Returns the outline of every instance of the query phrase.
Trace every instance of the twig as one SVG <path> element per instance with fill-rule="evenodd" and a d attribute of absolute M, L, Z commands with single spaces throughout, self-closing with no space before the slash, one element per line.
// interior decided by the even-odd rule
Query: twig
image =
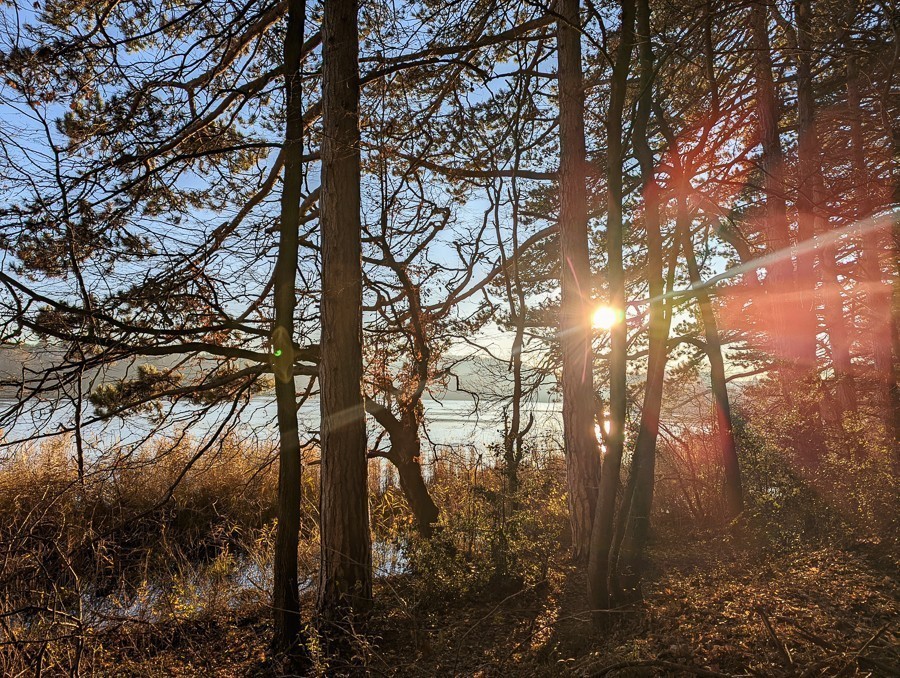
<path fill-rule="evenodd" d="M 546 580 L 542 580 L 521 589 L 507 596 L 493 607 L 493 609 L 470 626 L 461 636 L 457 644 L 454 663 L 454 673 L 456 673 L 456 667 L 458 666 L 463 642 L 470 633 L 483 622 L 490 618 L 496 613 L 508 602 L 512 599 L 532 591 L 540 585 L 548 582 Z"/>
<path fill-rule="evenodd" d="M 791 625 L 798 634 L 805 639 L 825 649 L 835 652 L 839 651 L 835 645 L 827 640 L 808 631 L 804 628 L 796 621 L 784 616 L 775 616 L 776 620 L 785 622 Z"/>
<path fill-rule="evenodd" d="M 890 626 L 890 622 L 885 624 L 858 649 L 856 653 L 857 658 L 863 652 L 872 644 L 878 640 L 888 629 Z"/>
<path fill-rule="evenodd" d="M 854 663 L 859 661 L 863 652 L 867 649 L 883 635 L 888 629 L 891 623 L 886 623 L 877 631 L 864 643 L 860 647 L 854 654 L 841 668 L 837 675 L 843 675 Z"/>
<path fill-rule="evenodd" d="M 776 647 L 783 660 L 789 668 L 793 666 L 793 661 L 788 649 L 778 637 L 766 613 L 759 606 L 755 609 L 762 619 L 766 629 L 769 635 Z"/>
<path fill-rule="evenodd" d="M 844 655 L 838 654 L 833 654 L 821 660 L 811 664 L 800 674 L 800 678 L 810 678 L 819 675 L 822 669 L 840 659 Z"/>
<path fill-rule="evenodd" d="M 860 656 L 856 658 L 857 664 L 867 665 L 880 671 L 884 672 L 885 675 L 900 675 L 900 667 L 893 666 L 879 660 L 877 660 L 871 657 L 864 656 Z"/>

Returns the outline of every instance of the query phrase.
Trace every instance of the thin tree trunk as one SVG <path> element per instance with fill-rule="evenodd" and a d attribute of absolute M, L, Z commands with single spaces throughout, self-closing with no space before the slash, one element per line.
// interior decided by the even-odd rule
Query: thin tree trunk
<path fill-rule="evenodd" d="M 717 321 L 710 297 L 705 289 L 701 289 L 696 297 L 701 312 L 707 355 L 710 366 L 710 378 L 715 410 L 716 429 L 724 472 L 724 493 L 727 518 L 732 519 L 743 511 L 742 482 L 727 385 L 722 347 Z M 719 112 L 719 97 L 715 74 L 715 56 L 713 47 L 711 18 L 712 4 L 712 0 L 706 5 L 705 25 L 707 33 L 705 44 L 708 77 L 712 103 L 717 117 Z M 675 236 L 681 240 L 688 267 L 689 278 L 692 284 L 700 283 L 700 274 L 691 240 L 690 223 Z M 745 285 L 758 286 L 758 279 L 755 274 L 742 276 Z M 682 179 L 685 190 L 682 194 L 686 199 L 690 179 L 685 175 Z"/>
<path fill-rule="evenodd" d="M 764 191 L 766 203 L 766 232 L 769 251 L 783 256 L 769 267 L 766 280 L 772 343 L 775 355 L 778 359 L 800 361 L 801 355 L 792 336 L 790 319 L 797 313 L 793 265 L 791 255 L 791 236 L 786 212 L 784 174 L 784 156 L 778 131 L 778 107 L 772 71 L 772 62 L 769 42 L 767 5 L 763 2 L 756 2 L 751 5 L 750 17 L 755 61 L 756 104 L 759 132 L 762 149 L 761 169 L 764 175 Z"/>
<path fill-rule="evenodd" d="M 827 230 L 827 223 L 818 216 L 823 193 L 821 166 L 816 125 L 816 109 L 812 71 L 811 9 L 809 0 L 796 0 L 797 48 L 798 136 L 799 182 L 797 202 L 801 240 L 811 239 L 817 231 Z M 830 340 L 832 362 L 837 382 L 838 402 L 842 413 L 856 411 L 856 400 L 848 333 L 845 325 L 840 281 L 837 274 L 835 246 L 828 246 L 819 251 L 824 288 L 825 318 Z M 809 294 L 814 283 L 812 260 L 815 254 L 811 251 L 798 259 L 804 264 L 800 272 L 801 283 L 804 275 L 810 276 L 808 285 L 803 283 L 803 290 Z"/>
<path fill-rule="evenodd" d="M 815 104 L 812 83 L 809 25 L 809 0 L 796 0 L 798 55 L 797 61 L 799 182 L 797 188 L 796 206 L 798 211 L 797 232 L 799 241 L 806 244 L 813 242 L 816 232 L 816 209 L 818 197 L 818 187 L 821 177 L 816 147 L 815 114 Z M 799 365 L 813 371 L 816 367 L 817 336 L 818 326 L 816 290 L 817 283 L 815 267 L 816 253 L 813 248 L 808 247 L 799 249 L 797 254 L 795 283 L 800 311 L 797 342 Z"/>
<path fill-rule="evenodd" d="M 511 180 L 510 198 L 512 203 L 511 215 L 512 227 L 512 281 L 507 271 L 505 278 L 507 295 L 510 313 L 516 320 L 515 332 L 511 349 L 511 367 L 513 378 L 512 412 L 509 427 L 504 442 L 505 468 L 512 510 L 517 511 L 519 507 L 520 469 L 524 453 L 524 439 L 534 422 L 533 415 L 529 416 L 528 424 L 522 425 L 522 402 L 524 395 L 523 370 L 523 359 L 527 314 L 526 293 L 521 279 L 519 231 L 519 216 L 520 194 L 516 173 Z M 517 140 L 514 159 L 514 171 L 518 173 L 521 163 L 521 116 L 524 105 L 522 99 L 517 99 L 514 117 Z M 522 94 L 529 92 L 531 78 L 526 76 L 521 90 Z M 503 253 L 502 238 L 498 228 L 498 245 Z"/>
<path fill-rule="evenodd" d="M 80 345 L 77 347 L 80 363 L 77 373 L 74 420 L 74 431 L 76 451 L 76 456 L 77 478 L 81 489 L 84 490 L 85 482 L 85 458 L 83 436 L 83 421 L 82 423 L 84 396 L 83 392 L 84 386 L 84 369 L 85 357 Z"/>
<path fill-rule="evenodd" d="M 766 203 L 766 233 L 770 252 L 781 255 L 768 269 L 766 280 L 766 313 L 763 317 L 768 319 L 775 358 L 783 362 L 779 369 L 782 391 L 789 404 L 793 403 L 793 393 L 813 388 L 816 380 L 816 346 L 814 314 L 809 306 L 805 279 L 800 286 L 795 277 L 791 251 L 792 243 L 786 208 L 784 173 L 784 157 L 778 129 L 779 115 L 768 32 L 768 6 L 762 2 L 751 4 L 750 18 L 756 65 L 756 97 L 759 132 L 763 151 L 761 169 L 765 177 L 764 188 Z M 822 445 L 818 407 L 807 398 L 801 398 L 800 409 L 802 428 L 797 437 L 799 460 L 808 465 L 815 464 L 821 455 Z M 807 259 L 803 259 L 801 268 L 807 265 Z"/>
<path fill-rule="evenodd" d="M 654 487 L 655 460 L 666 365 L 668 356 L 667 342 L 670 326 L 670 314 L 666 314 L 666 304 L 664 300 L 665 284 L 663 277 L 663 244 L 660 226 L 660 190 L 655 178 L 655 163 L 649 140 L 648 126 L 653 94 L 653 58 L 650 29 L 650 9 L 648 0 L 639 0 L 637 4 L 637 25 L 636 38 L 640 62 L 640 97 L 633 129 L 634 148 L 640 166 L 644 201 L 643 218 L 647 241 L 647 255 L 646 272 L 650 299 L 648 332 L 649 339 L 647 375 L 639 430 L 632 462 L 631 478 L 620 509 L 621 521 L 626 525 L 621 531 L 621 550 L 614 546 L 610 561 L 613 579 L 620 584 L 613 588 L 635 591 L 643 569 L 643 556 L 649 533 L 650 512 Z"/>
<path fill-rule="evenodd" d="M 516 314 L 516 324 L 511 351 L 511 358 L 513 378 L 512 411 L 508 429 L 504 437 L 504 461 L 509 493 L 513 498 L 514 505 L 519 489 L 519 468 L 521 461 L 522 438 L 523 438 L 521 413 L 523 396 L 522 363 L 522 352 L 524 344 L 525 315 L 524 295 L 519 285 L 518 307 L 512 311 Z"/>
<path fill-rule="evenodd" d="M 349 614 L 366 610 L 371 598 L 371 547 L 368 515 L 366 434 L 362 388 L 362 278 L 361 253 L 358 36 L 357 0 L 329 0 L 323 6 L 322 107 L 322 171 L 320 209 L 322 272 L 320 393 L 322 458 L 320 511 L 321 559 L 319 582 L 318 613 L 324 622 L 340 622 Z"/>
<path fill-rule="evenodd" d="M 575 559 L 584 559 L 588 552 L 600 471 L 600 458 L 593 417 L 593 369 L 591 315 L 592 280 L 590 274 L 585 177 L 586 161 L 584 123 L 584 91 L 582 74 L 579 0 L 562 0 L 559 5 L 558 40 L 559 117 L 560 125 L 560 204 L 559 231 L 561 266 L 560 340 L 562 355 L 563 420 L 567 471 L 568 501 Z"/>
<path fill-rule="evenodd" d="M 303 127 L 302 116 L 301 68 L 303 36 L 305 19 L 305 0 L 290 0 L 288 7 L 288 22 L 284 45 L 286 108 L 285 164 L 282 194 L 278 252 L 274 274 L 274 320 L 271 343 L 280 444 L 277 504 L 277 521 L 273 567 L 274 648 L 278 651 L 289 650 L 297 641 L 301 626 L 298 581 L 298 548 L 301 501 L 301 455 L 297 415 L 297 398 L 293 367 L 294 359 L 293 339 L 294 335 L 295 282 L 298 256 L 298 240 L 302 186 Z"/>
<path fill-rule="evenodd" d="M 886 418 L 888 441 L 893 443 L 893 459 L 895 472 L 900 473 L 900 383 L 897 378 L 898 363 L 900 359 L 900 329 L 897 325 L 897 319 L 900 315 L 900 224 L 895 217 L 885 235 L 879 235 L 875 230 L 872 235 L 875 244 L 881 238 L 887 236 L 887 242 L 883 249 L 887 255 L 887 267 L 890 283 L 885 302 L 874 312 L 884 313 L 885 321 L 879 324 L 873 338 L 876 345 L 876 364 L 880 363 L 877 377 L 882 383 L 881 391 L 887 391 Z M 878 105 L 883 131 L 887 139 L 893 162 L 888 176 L 891 183 L 891 204 L 895 206 L 900 204 L 900 127 L 896 108 L 894 77 L 900 64 L 900 24 L 895 15 L 891 25 L 893 36 L 893 45 L 889 52 L 886 48 L 880 55 L 884 66 L 887 70 L 887 76 L 881 89 Z M 857 110 L 862 114 L 862 108 L 858 103 Z M 880 208 L 884 205 L 872 205 Z"/>
<path fill-rule="evenodd" d="M 515 325 L 508 370 L 513 374 L 513 389 L 510 401 L 510 413 L 508 419 L 504 414 L 503 472 L 507 482 L 507 490 L 513 511 L 518 510 L 519 470 L 522 459 L 523 437 L 530 428 L 531 422 L 523 428 L 522 421 L 522 401 L 524 394 L 522 353 L 525 342 L 526 318 L 526 299 L 518 266 L 519 255 L 519 193 L 514 173 L 510 195 L 512 230 L 512 260 L 506 258 L 504 239 L 500 226 L 499 207 L 501 196 L 498 188 L 494 206 L 497 243 L 504 272 L 503 277 L 510 319 Z M 514 172 L 520 167 L 520 151 L 517 144 L 514 165 Z M 517 134 L 519 120 L 517 111 L 514 115 Z"/>
<path fill-rule="evenodd" d="M 705 349 L 710 366 L 710 379 L 714 402 L 716 421 L 716 429 L 724 472 L 724 495 L 727 518 L 733 519 L 743 511 L 742 482 L 737 447 L 733 426 L 733 421 L 728 392 L 722 346 L 717 323 L 710 296 L 703 287 L 699 287 L 696 296 L 701 313 L 705 339 Z M 698 285 L 701 281 L 700 272 L 693 249 L 690 234 L 690 228 L 686 228 L 679 233 L 686 258 L 691 285 Z"/>
<path fill-rule="evenodd" d="M 613 540 L 616 497 L 620 482 L 620 470 L 624 447 L 626 408 L 627 329 L 625 315 L 625 283 L 623 257 L 623 161 L 622 122 L 634 35 L 635 4 L 629 0 L 623 0 L 620 41 L 613 69 L 609 110 L 607 118 L 607 196 L 608 200 L 607 227 L 608 278 L 611 306 L 619 316 L 610 331 L 610 410 L 609 417 L 610 425 L 601 472 L 601 485 L 592 529 L 588 570 L 588 596 L 592 609 L 608 609 L 610 604 L 609 585 L 609 558 Z"/>
<path fill-rule="evenodd" d="M 888 247 L 892 293 L 891 294 L 888 333 L 889 337 L 888 346 L 892 356 L 888 369 L 883 377 L 888 383 L 891 413 L 889 431 L 889 438 L 893 443 L 893 462 L 895 472 L 900 473 L 900 384 L 897 372 L 900 361 L 900 301 L 900 220 L 894 218 L 891 222 Z M 894 92 L 894 78 L 900 63 L 900 23 L 895 12 L 891 23 L 893 43 L 890 55 L 887 59 L 888 76 L 881 92 L 880 113 L 892 156 L 890 178 L 892 182 L 892 205 L 896 207 L 900 202 L 900 118 L 896 113 L 896 97 L 892 96 Z"/>
<path fill-rule="evenodd" d="M 860 264 L 864 285 L 873 358 L 876 377 L 876 403 L 887 429 L 890 427 L 891 397 L 889 380 L 884 377 L 892 372 L 892 360 L 890 338 L 890 286 L 884 284 L 879 254 L 882 248 L 883 233 L 876 229 L 862 229 Z M 855 219 L 863 224 L 871 214 L 872 208 L 869 192 L 871 188 L 866 160 L 866 148 L 862 125 L 863 113 L 859 84 L 859 74 L 855 57 L 850 57 L 847 62 L 847 96 L 850 131 L 851 155 L 858 198 Z"/>

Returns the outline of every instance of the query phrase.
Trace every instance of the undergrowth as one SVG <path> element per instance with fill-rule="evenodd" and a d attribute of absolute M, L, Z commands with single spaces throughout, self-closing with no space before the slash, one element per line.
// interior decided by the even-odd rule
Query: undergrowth
<path fill-rule="evenodd" d="M 686 581 L 717 600 L 728 595 L 748 609 L 737 609 L 724 597 L 716 614 L 735 637 L 755 633 L 762 613 L 799 615 L 810 624 L 829 625 L 832 618 L 813 614 L 791 597 L 789 576 L 810 591 L 823 562 L 845 563 L 828 586 L 882 586 L 896 597 L 896 581 L 868 572 L 895 569 L 897 482 L 883 436 L 850 419 L 829 432 L 820 462 L 813 468 L 800 464 L 783 446 L 792 426 L 790 417 L 764 419 L 750 407 L 737 419 L 746 508 L 739 520 L 724 524 L 715 430 L 699 425 L 660 437 L 653 532 L 644 606 L 628 612 L 608 639 L 597 638 L 585 613 L 581 570 L 569 562 L 564 457 L 548 444 L 530 450 L 519 473 L 520 491 L 512 497 L 496 450 L 442 447 L 425 464 L 430 491 L 441 509 L 440 524 L 430 540 L 418 535 L 389 463 L 373 463 L 370 472 L 371 513 L 378 598 L 371 619 L 352 630 L 354 663 L 344 665 L 324 656 L 311 627 L 308 638 L 315 671 L 326 676 L 366 664 L 393 675 L 410 665 L 396 656 L 404 643 L 416 660 L 438 672 L 474 666 L 462 648 L 487 643 L 486 633 L 509 665 L 573 672 L 621 656 L 639 661 L 684 662 L 683 638 L 667 649 L 655 641 L 635 644 L 642 633 L 658 632 L 662 617 L 691 607 Z M 157 440 L 134 451 L 95 457 L 81 480 L 72 459 L 72 440 L 18 447 L 0 466 L 0 673 L 109 673 L 114 666 L 142 676 L 201 658 L 211 633 L 237 646 L 226 675 L 290 671 L 272 664 L 266 653 L 276 475 L 275 450 L 269 443 L 231 436 L 198 456 L 198 442 Z M 318 562 L 317 505 L 318 466 L 305 467 L 300 565 L 307 619 Z M 748 654 L 719 638 L 725 650 L 702 655 L 707 663 L 731 670 Z M 781 591 L 778 603 L 748 600 L 750 590 L 764 599 L 766 587 Z M 878 615 L 891 607 L 878 597 Z M 685 613 L 696 626 L 696 612 Z"/>

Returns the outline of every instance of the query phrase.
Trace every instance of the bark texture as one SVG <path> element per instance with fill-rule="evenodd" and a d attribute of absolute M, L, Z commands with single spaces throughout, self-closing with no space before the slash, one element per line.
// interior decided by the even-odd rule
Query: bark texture
<path fill-rule="evenodd" d="M 561 302 L 559 335 L 562 357 L 563 418 L 567 475 L 568 503 L 575 559 L 587 558 L 600 474 L 600 458 L 594 423 L 594 407 L 591 311 L 592 285 L 589 260 L 587 202 L 585 179 L 586 159 L 584 121 L 584 89 L 582 73 L 579 0 L 562 0 L 559 5 L 558 40 L 558 58 L 560 142 L 560 203 L 559 232 L 561 267 Z"/>
<path fill-rule="evenodd" d="M 432 536 L 435 524 L 439 518 L 439 509 L 430 494 L 423 475 L 419 459 L 419 441 L 417 431 L 412 448 L 397 448 L 397 455 L 389 457 L 397 468 L 400 486 L 409 504 L 419 531 L 423 536 L 428 537 Z"/>
<path fill-rule="evenodd" d="M 390 449 L 383 456 L 393 463 L 397 470 L 401 490 L 404 494 L 419 531 L 424 537 L 430 537 L 439 518 L 440 512 L 429 491 L 421 468 L 421 440 L 419 434 L 422 421 L 422 407 L 418 398 L 413 402 L 400 403 L 401 410 L 399 418 L 386 407 L 371 398 L 366 398 L 365 403 L 366 411 L 373 416 L 388 434 Z"/>
<path fill-rule="evenodd" d="M 627 357 L 627 329 L 624 316 L 625 306 L 625 283 L 623 259 L 623 115 L 634 36 L 635 3 L 628 0 L 622 0 L 622 29 L 612 76 L 610 106 L 607 118 L 608 159 L 607 166 L 607 244 L 610 305 L 621 315 L 610 331 L 610 381 L 609 432 L 606 438 L 606 448 L 601 471 L 601 485 L 592 530 L 588 569 L 588 596 L 592 609 L 608 609 L 610 605 L 609 576 L 609 559 L 613 541 L 616 500 L 620 482 L 620 470 L 624 447 L 624 431 L 627 401 L 626 365 Z"/>
<path fill-rule="evenodd" d="M 274 648 L 280 651 L 288 650 L 297 640 L 301 626 L 298 581 L 298 547 L 301 501 L 301 455 L 297 415 L 297 397 L 294 376 L 294 332 L 295 284 L 302 185 L 303 125 L 300 69 L 302 58 L 303 33 L 305 18 L 305 0 L 291 0 L 288 5 L 288 22 L 284 45 L 285 83 L 287 114 L 284 154 L 284 181 L 281 198 L 281 213 L 278 251 L 274 275 L 274 301 L 275 315 L 271 340 L 280 445 L 277 505 L 277 522 L 273 568 Z"/>
<path fill-rule="evenodd" d="M 649 121 L 652 104 L 654 59 L 650 37 L 650 9 L 648 0 L 638 0 L 636 40 L 640 64 L 640 93 L 633 134 L 635 152 L 639 162 L 643 187 L 643 223 L 646 234 L 647 248 L 646 272 L 650 299 L 649 316 L 649 352 L 646 382 L 640 422 L 629 481 L 620 511 L 625 526 L 621 531 L 621 549 L 615 548 L 609 561 L 617 584 L 614 588 L 635 591 L 644 566 L 643 557 L 649 533 L 650 513 L 653 495 L 656 452 L 668 350 L 667 345 L 671 317 L 664 301 L 663 244 L 660 223 L 660 188 L 656 181 L 654 156 L 649 141 Z M 684 214 L 679 210 L 679 221 L 684 221 Z"/>
<path fill-rule="evenodd" d="M 340 622 L 349 614 L 366 610 L 371 598 L 371 555 L 367 487 L 367 446 L 362 389 L 362 340 L 361 319 L 362 297 L 360 183 L 358 30 L 356 0 L 329 0 L 323 6 L 322 113 L 322 173 L 320 207 L 322 274 L 320 391 L 322 464 L 320 509 L 321 555 L 318 607 L 319 618 L 327 622 Z"/>

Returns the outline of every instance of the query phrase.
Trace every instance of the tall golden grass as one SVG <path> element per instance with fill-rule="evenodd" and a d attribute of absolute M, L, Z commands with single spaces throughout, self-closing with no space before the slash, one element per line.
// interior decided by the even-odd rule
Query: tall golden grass
<path fill-rule="evenodd" d="M 268 618 L 277 475 L 277 446 L 268 440 L 231 434 L 206 450 L 201 441 L 156 439 L 136 449 L 109 450 L 91 460 L 82 483 L 73 460 L 73 441 L 65 439 L 16 447 L 0 464 L 0 675 L 29 675 L 37 665 L 50 672 L 69 673 L 101 660 L 86 651 L 132 640 L 134 657 L 147 651 L 140 644 L 168 629 L 225 615 L 250 614 Z M 428 605 L 435 601 L 541 583 L 552 561 L 565 555 L 567 531 L 564 460 L 557 442 L 534 443 L 521 470 L 519 495 L 510 497 L 498 450 L 443 446 L 427 458 L 426 477 L 441 512 L 440 528 L 431 540 L 419 540 L 392 466 L 385 460 L 373 460 L 368 468 L 376 575 L 410 573 L 405 604 Z M 897 478 L 890 472 L 889 451 L 873 445 L 853 457 L 843 453 L 849 441 L 862 439 L 866 430 L 852 430 L 830 443 L 832 449 L 814 475 L 799 473 L 779 442 L 777 428 L 742 423 L 738 431 L 748 503 L 744 535 L 787 544 L 817 534 L 855 539 L 870 534 L 889 540 L 896 537 Z M 701 426 L 664 432 L 659 447 L 654 525 L 658 535 L 683 541 L 690 532 L 721 527 L 721 463 L 711 422 Z M 318 449 L 305 450 L 299 579 L 312 590 L 318 567 Z"/>

